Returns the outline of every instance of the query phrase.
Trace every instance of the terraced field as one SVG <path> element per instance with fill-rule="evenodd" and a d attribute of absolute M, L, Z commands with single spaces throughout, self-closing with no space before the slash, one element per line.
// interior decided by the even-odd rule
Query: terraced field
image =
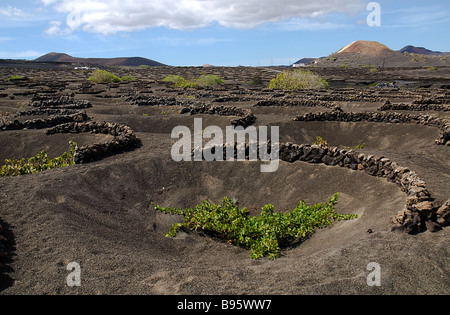
<path fill-rule="evenodd" d="M 366 69 L 316 68 L 312 70 L 330 83 L 330 89 L 289 92 L 266 89 L 267 83 L 285 68 L 108 68 L 119 77 L 132 76 L 136 80 L 110 84 L 91 84 L 87 79 L 92 72 L 41 66 L 37 68 L 0 67 L 0 79 L 18 75 L 22 78 L 0 81 L 0 160 L 31 157 L 44 150 L 53 158 L 67 151 L 69 141 L 76 141 L 75 165 L 17 177 L 0 177 L 0 218 L 2 273 L 0 277 L 0 293 L 7 294 L 447 294 L 450 288 L 449 232 L 450 168 L 450 73 L 448 67 L 436 70 L 388 68 L 375 73 Z M 278 209 L 292 209 L 300 199 L 312 204 L 326 201 L 338 191 L 340 195 L 337 212 L 359 214 L 359 219 L 335 223 L 283 252 L 281 258 L 252 260 L 247 250 L 202 234 L 182 232 L 173 240 L 165 237 L 172 224 L 183 219 L 155 212 L 152 203 L 167 207 L 193 207 L 204 200 L 219 203 L 224 196 L 232 198 L 255 214 L 268 202 Z M 174 162 L 170 151 L 176 140 L 171 138 L 172 130 L 179 125 L 194 130 L 194 118 L 203 118 L 203 126 L 216 126 L 224 131 L 227 126 L 278 126 L 280 131 L 280 165 L 276 172 L 260 173 L 261 161 L 210 162 Z M 161 81 L 170 74 L 192 79 L 205 73 L 217 75 L 226 82 L 222 85 L 196 89 L 179 88 Z M 73 288 L 66 286 L 67 266 L 72 261 L 81 265 L 82 286 Z M 368 266 L 373 261 L 381 266 L 381 286 L 368 286 Z M 328 145 L 313 145 L 318 136 Z"/>

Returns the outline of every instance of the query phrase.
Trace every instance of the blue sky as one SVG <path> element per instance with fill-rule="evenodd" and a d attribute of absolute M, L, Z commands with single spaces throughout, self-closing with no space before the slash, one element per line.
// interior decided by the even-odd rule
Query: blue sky
<path fill-rule="evenodd" d="M 432 50 L 450 51 L 450 7 L 447 0 L 416 1 L 412 0 L 395 0 L 377 1 L 381 7 L 381 26 L 368 27 L 366 20 L 371 11 L 367 10 L 368 0 L 329 0 L 325 1 L 297 0 L 72 0 L 0 0 L 0 58 L 34 59 L 49 52 L 63 52 L 78 57 L 144 57 L 175 66 L 196 66 L 206 64 L 221 66 L 257 66 L 290 64 L 304 57 L 317 57 L 326 56 L 356 40 L 371 40 L 378 41 L 396 50 L 408 45 L 422 46 Z"/>

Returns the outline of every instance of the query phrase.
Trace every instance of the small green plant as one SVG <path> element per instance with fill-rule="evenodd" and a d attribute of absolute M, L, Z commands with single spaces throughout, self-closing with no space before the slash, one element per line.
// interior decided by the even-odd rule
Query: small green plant
<path fill-rule="evenodd" d="M 122 79 L 115 75 L 105 70 L 95 70 L 93 74 L 88 80 L 94 83 L 119 83 L 123 80 Z"/>
<path fill-rule="evenodd" d="M 435 71 L 439 69 L 435 66 L 431 66 L 426 69 L 430 71 Z"/>
<path fill-rule="evenodd" d="M 328 145 L 328 142 L 326 140 L 319 136 L 318 137 L 317 135 L 316 140 L 313 144 L 314 145 L 325 147 L 329 146 Z"/>
<path fill-rule="evenodd" d="M 35 156 L 31 158 L 27 159 L 24 158 L 19 160 L 14 159 L 6 160 L 6 164 L 0 168 L 0 177 L 11 176 L 18 176 L 22 175 L 33 174 L 47 170 L 74 165 L 73 156 L 77 147 L 77 143 L 70 141 L 70 147 L 69 152 L 66 152 L 58 158 L 50 159 L 45 151 L 42 151 Z"/>
<path fill-rule="evenodd" d="M 182 77 L 177 75 L 168 75 L 161 81 L 163 82 L 176 84 L 180 83 L 184 81 L 186 81 L 185 78 Z"/>
<path fill-rule="evenodd" d="M 182 77 L 177 75 L 170 75 L 166 77 L 161 81 L 164 82 L 169 83 L 173 83 L 176 87 L 187 88 L 197 88 L 199 87 L 198 83 L 191 81 L 189 81 Z"/>
<path fill-rule="evenodd" d="M 263 84 L 263 81 L 260 75 L 254 75 L 251 80 L 250 83 L 252 85 L 259 85 Z"/>
<path fill-rule="evenodd" d="M 207 87 L 217 85 L 224 84 L 224 81 L 217 76 L 215 75 L 202 74 L 199 78 L 194 81 L 187 80 L 184 78 L 180 76 L 176 75 L 170 75 L 164 78 L 162 81 L 163 82 L 173 83 L 176 87 L 187 88 L 192 88 Z"/>
<path fill-rule="evenodd" d="M 298 240 L 313 235 L 318 228 L 331 225 L 335 221 L 355 219 L 358 215 L 348 214 L 337 214 L 334 209 L 340 194 L 336 194 L 326 203 L 309 206 L 303 201 L 299 202 L 296 208 L 286 213 L 274 212 L 274 205 L 268 204 L 263 207 L 260 216 L 250 216 L 246 207 L 241 209 L 230 199 L 225 196 L 221 205 L 212 204 L 206 201 L 192 209 L 163 208 L 154 204 L 155 210 L 167 214 L 184 215 L 184 223 L 173 224 L 166 237 L 174 238 L 179 230 L 186 229 L 196 231 L 202 231 L 212 236 L 217 237 L 235 245 L 251 249 L 251 259 L 258 259 L 267 255 L 270 260 L 279 257 L 282 249 Z"/>
<path fill-rule="evenodd" d="M 270 89 L 278 89 L 288 91 L 308 89 L 329 89 L 329 84 L 324 80 L 310 71 L 304 70 L 296 70 L 294 71 L 285 71 L 277 76 L 276 78 L 271 81 L 268 87 Z"/>
<path fill-rule="evenodd" d="M 192 81 L 186 80 L 183 81 L 176 84 L 174 84 L 178 87 L 184 88 L 187 89 L 187 88 L 196 89 L 200 87 L 198 83 Z"/>
<path fill-rule="evenodd" d="M 196 81 L 196 83 L 201 86 L 206 87 L 224 84 L 224 81 L 217 76 L 216 75 L 204 74 L 203 73 Z"/>
<path fill-rule="evenodd" d="M 125 76 L 121 78 L 121 81 L 136 81 L 137 79 L 131 76 Z"/>
<path fill-rule="evenodd" d="M 380 71 L 376 68 L 374 67 L 373 67 L 371 69 L 370 67 L 369 73 L 376 73 Z"/>
<path fill-rule="evenodd" d="M 366 147 L 366 143 L 362 143 L 362 144 L 356 146 L 355 149 L 357 150 L 361 150 L 365 148 Z"/>
<path fill-rule="evenodd" d="M 18 80 L 22 80 L 26 79 L 22 76 L 14 75 L 9 77 L 5 80 L 8 82 Z"/>

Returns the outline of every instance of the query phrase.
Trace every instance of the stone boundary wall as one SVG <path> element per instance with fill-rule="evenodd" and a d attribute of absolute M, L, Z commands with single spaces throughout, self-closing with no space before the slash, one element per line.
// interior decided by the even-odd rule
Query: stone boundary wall
<path fill-rule="evenodd" d="M 232 126 L 241 126 L 245 128 L 252 125 L 256 122 L 256 118 L 251 110 L 234 107 L 221 106 L 207 105 L 196 105 L 198 106 L 190 105 L 192 106 L 184 107 L 180 112 L 180 114 L 190 113 L 191 115 L 206 114 L 224 116 L 234 116 L 243 117 L 231 121 Z"/>
<path fill-rule="evenodd" d="M 61 95 L 56 97 L 54 96 L 46 96 L 35 94 L 28 105 L 32 107 L 45 108 L 54 108 L 77 109 L 82 109 L 91 108 L 92 104 L 88 101 L 84 100 L 76 100 L 72 97 L 67 95 Z"/>
<path fill-rule="evenodd" d="M 420 114 L 416 115 L 412 114 L 389 112 L 367 112 L 359 113 L 336 111 L 331 112 L 327 112 L 309 113 L 305 115 L 294 118 L 294 121 L 301 121 L 305 122 L 312 121 L 327 121 L 350 122 L 357 122 L 364 121 L 371 122 L 394 123 L 401 123 L 420 124 L 420 125 L 436 127 L 441 131 L 438 139 L 434 142 L 439 145 L 445 145 L 450 146 L 450 122 L 445 119 L 439 118 L 424 114 Z"/>
<path fill-rule="evenodd" d="M 335 103 L 326 101 L 302 99 L 303 100 L 262 100 L 255 104 L 254 107 L 273 106 L 296 107 L 294 106 L 309 107 L 322 107 L 334 109 L 338 106 Z"/>
<path fill-rule="evenodd" d="M 388 101 L 382 106 L 377 110 L 382 111 L 394 110 L 415 111 L 450 111 L 450 105 L 432 104 L 406 104 L 402 103 L 398 104 L 392 104 Z"/>
<path fill-rule="evenodd" d="M 73 133 L 88 132 L 96 134 L 107 134 L 112 135 L 114 139 L 105 143 L 89 145 L 79 148 L 77 146 L 73 159 L 76 164 L 83 164 L 95 161 L 110 156 L 132 150 L 141 146 L 143 144 L 136 136 L 133 130 L 129 127 L 121 124 L 105 122 L 85 122 L 81 123 L 73 122 L 72 123 L 62 124 L 48 130 L 45 134 L 49 135 L 57 133 Z"/>
<path fill-rule="evenodd" d="M 17 120 L 12 121 L 5 123 L 7 124 L 0 125 L 0 131 L 18 130 L 27 129 L 41 129 L 53 127 L 62 124 L 72 122 L 83 122 L 88 120 L 88 115 L 83 110 L 82 112 L 78 112 L 74 114 L 66 115 L 61 115 L 45 119 L 38 119 L 28 120 L 24 122 L 21 122 Z"/>
<path fill-rule="evenodd" d="M 311 145 L 284 143 L 280 143 L 279 148 L 280 160 L 291 163 L 299 161 L 315 164 L 323 164 L 329 166 L 334 166 L 345 167 L 357 171 L 362 171 L 372 176 L 385 178 L 390 182 L 395 183 L 407 196 L 405 208 L 392 218 L 391 217 L 392 231 L 402 231 L 413 234 L 426 230 L 434 232 L 450 224 L 450 198 L 445 204 L 440 207 L 435 205 L 430 193 L 426 187 L 426 183 L 413 171 L 399 165 L 395 162 L 382 156 L 369 155 L 351 150 L 339 149 L 336 147 L 326 147 Z M 240 147 L 234 144 L 234 156 L 237 157 L 238 150 L 245 150 L 247 159 L 249 155 L 250 145 L 246 143 L 245 147 Z M 209 150 L 213 153 L 217 150 L 223 150 L 224 155 L 231 144 L 210 148 L 204 148 L 202 152 Z M 270 148 L 270 142 L 268 143 L 258 143 L 258 147 L 262 145 L 266 147 Z M 195 149 L 193 154 L 196 154 Z"/>
<path fill-rule="evenodd" d="M 43 115 L 48 116 L 69 115 L 77 113 L 79 113 L 79 110 L 75 109 L 57 108 L 51 109 L 53 108 L 41 108 L 37 109 L 30 110 L 24 111 L 22 111 L 16 114 L 16 117 L 27 116 L 39 116 Z"/>
<path fill-rule="evenodd" d="M 140 106 L 186 106 L 193 105 L 195 102 L 191 100 L 178 100 L 174 97 L 168 97 L 150 96 L 135 95 L 129 96 L 124 101 L 129 102 L 133 105 Z"/>

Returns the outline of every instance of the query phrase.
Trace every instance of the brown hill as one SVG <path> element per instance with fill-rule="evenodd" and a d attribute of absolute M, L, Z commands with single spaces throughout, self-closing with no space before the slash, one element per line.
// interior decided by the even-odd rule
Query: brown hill
<path fill-rule="evenodd" d="M 382 44 L 375 41 L 355 41 L 338 51 L 338 54 L 345 53 L 351 53 L 374 56 L 387 55 L 394 53 L 390 48 Z"/>
<path fill-rule="evenodd" d="M 73 57 L 67 54 L 63 53 L 58 53 L 52 52 L 36 59 L 35 61 L 44 62 L 67 63 L 71 63 L 91 65 L 108 66 L 138 66 L 142 65 L 154 67 L 157 66 L 167 66 L 163 64 L 149 59 L 138 57 L 107 58 L 81 58 Z"/>

